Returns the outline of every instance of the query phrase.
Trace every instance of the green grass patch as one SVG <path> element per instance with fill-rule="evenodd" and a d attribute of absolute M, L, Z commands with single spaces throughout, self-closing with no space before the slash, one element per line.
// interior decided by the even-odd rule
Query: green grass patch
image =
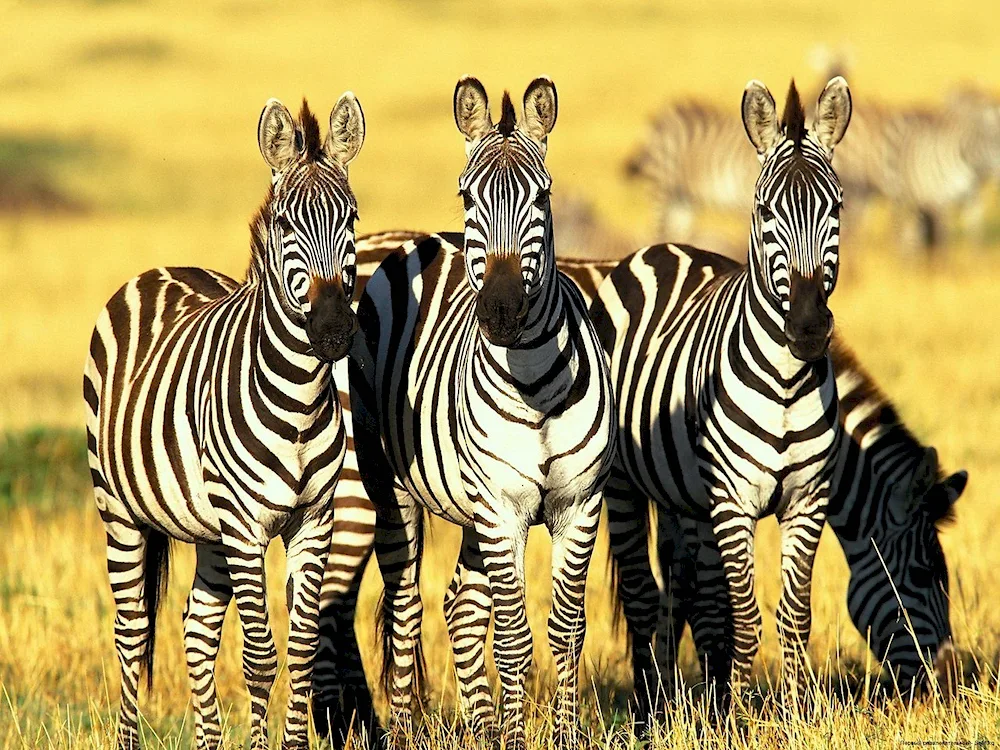
<path fill-rule="evenodd" d="M 36 504 L 87 496 L 91 486 L 85 432 L 78 430 L 36 427 L 10 433 L 0 436 L 0 507 L 11 507 L 18 504 L 31 503 Z"/>

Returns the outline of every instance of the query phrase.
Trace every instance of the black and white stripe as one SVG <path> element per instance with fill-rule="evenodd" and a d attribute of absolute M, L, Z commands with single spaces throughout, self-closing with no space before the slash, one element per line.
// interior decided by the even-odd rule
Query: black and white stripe
<path fill-rule="evenodd" d="M 216 747 L 222 738 L 213 676 L 225 610 L 235 596 L 244 635 L 243 665 L 251 702 L 253 744 L 266 747 L 266 709 L 278 666 L 267 610 L 263 558 L 269 541 L 280 534 L 287 550 L 289 624 L 288 657 L 291 689 L 282 747 L 307 747 L 307 714 L 312 665 L 317 647 L 320 586 L 331 543 L 334 492 L 346 450 L 345 430 L 333 391 L 331 360 L 345 355 L 357 325 L 348 303 L 353 283 L 355 202 L 345 171 L 364 141 L 363 114 L 354 96 L 347 93 L 332 111 L 330 133 L 321 144 L 318 124 L 305 103 L 297 123 L 281 102 L 269 101 L 259 123 L 259 146 L 273 173 L 271 189 L 252 225 L 253 257 L 244 283 L 199 268 L 162 268 L 146 272 L 125 284 L 101 312 L 93 335 L 84 379 L 89 455 L 97 504 L 107 531 L 109 576 L 116 604 L 115 639 L 121 666 L 121 710 L 118 747 L 138 747 L 137 694 L 141 666 L 151 684 L 157 603 L 165 585 L 171 538 L 198 544 L 198 566 L 184 615 L 184 640 L 195 711 L 197 746 Z"/>
<path fill-rule="evenodd" d="M 583 600 L 586 574 L 597 530 L 603 488 L 614 452 L 614 403 L 607 366 L 582 299 L 572 282 L 556 270 L 547 192 L 551 181 L 543 160 L 546 139 L 556 116 L 555 89 L 547 79 L 538 79 L 526 90 L 524 120 L 517 124 L 510 98 L 505 96 L 501 121 L 494 127 L 481 83 L 466 77 L 456 87 L 456 119 L 467 140 L 468 164 L 459 182 L 466 207 L 465 235 L 432 235 L 409 242 L 387 258 L 369 282 L 358 306 L 366 350 L 351 365 L 352 407 L 359 467 L 366 488 L 379 512 L 375 549 L 385 582 L 383 676 L 389 695 L 391 736 L 408 727 L 419 662 L 417 649 L 422 609 L 418 586 L 424 508 L 464 527 L 463 555 L 446 603 L 463 704 L 478 735 L 497 732 L 482 656 L 485 644 L 476 636 L 492 607 L 496 628 L 494 653 L 503 691 L 500 732 L 509 747 L 524 747 L 524 677 L 531 659 L 531 637 L 524 606 L 524 549 L 530 524 L 545 523 L 553 536 L 553 603 L 548 632 L 559 673 L 557 741 L 573 742 L 578 701 L 578 664 L 584 636 Z"/>
<path fill-rule="evenodd" d="M 610 361 L 619 407 L 619 454 L 606 489 L 610 521 L 632 514 L 636 496 L 648 497 L 673 513 L 710 521 L 721 551 L 733 614 L 734 679 L 745 681 L 759 642 L 760 619 L 753 586 L 753 534 L 757 518 L 774 513 L 782 528 L 782 595 L 777 612 L 786 679 L 804 687 L 804 649 L 810 630 L 811 569 L 829 498 L 838 428 L 836 385 L 826 351 L 833 320 L 825 301 L 835 286 L 838 266 L 840 186 L 829 160 L 850 119 L 850 95 L 845 81 L 835 77 L 819 98 L 816 130 L 809 132 L 793 85 L 780 123 L 770 93 L 756 81 L 747 86 L 743 106 L 745 128 L 761 157 L 762 167 L 755 195 L 748 266 L 719 273 L 729 262 L 714 254 L 675 245 L 647 247 L 624 261 L 602 284 L 590 311 Z M 653 686 L 651 645 L 657 601 L 640 599 L 648 587 L 645 574 L 622 579 L 621 597 L 628 615 L 639 698 Z M 635 548 L 623 563 L 631 573 L 649 565 Z M 729 663 L 717 665 L 711 677 L 725 684 L 729 677 Z"/>

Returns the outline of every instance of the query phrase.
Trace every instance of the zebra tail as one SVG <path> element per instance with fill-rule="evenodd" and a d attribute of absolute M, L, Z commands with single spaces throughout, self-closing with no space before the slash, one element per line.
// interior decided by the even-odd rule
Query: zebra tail
<path fill-rule="evenodd" d="M 160 601 L 166 593 L 169 574 L 171 547 L 171 540 L 166 534 L 152 529 L 147 538 L 145 556 L 144 600 L 149 625 L 146 649 L 140 658 L 140 668 L 145 671 L 147 691 L 152 691 L 154 673 L 153 666 L 155 647 L 157 612 Z"/>

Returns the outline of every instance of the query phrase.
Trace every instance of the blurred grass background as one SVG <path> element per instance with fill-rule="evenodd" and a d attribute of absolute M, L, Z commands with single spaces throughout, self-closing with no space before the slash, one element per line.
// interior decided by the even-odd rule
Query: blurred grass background
<path fill-rule="evenodd" d="M 80 381 L 90 331 L 100 307 L 124 280 L 151 266 L 193 264 L 240 276 L 249 258 L 246 222 L 266 190 L 268 173 L 255 144 L 258 114 L 272 95 L 294 108 L 303 95 L 324 115 L 345 88 L 357 93 L 367 118 L 367 141 L 350 174 L 361 208 L 360 233 L 390 228 L 460 230 L 462 207 L 455 194 L 464 152 L 450 111 L 454 82 L 465 72 L 482 78 L 496 106 L 506 86 L 516 102 L 532 77 L 548 73 L 558 85 L 560 112 L 547 157 L 557 191 L 583 196 L 610 227 L 643 238 L 652 218 L 645 192 L 623 178 L 621 162 L 663 100 L 692 94 L 730 107 L 735 119 L 746 80 L 763 79 L 780 101 L 792 75 L 811 93 L 822 83 L 814 52 L 820 45 L 850 53 L 849 81 L 858 107 L 870 96 L 893 103 L 932 102 L 963 81 L 1000 92 L 1000 18 L 991 4 L 845 0 L 835 4 L 770 0 L 755 2 L 488 2 L 374 0 L 346 4 L 180 1 L 162 6 L 128 0 L 0 2 L 0 533 L 0 743 L 15 746 L 105 746 L 113 723 L 118 681 L 102 529 L 88 497 Z M 863 746 L 875 736 L 891 743 L 942 738 L 1000 738 L 1000 702 L 995 681 L 1000 614 L 991 603 L 999 558 L 994 487 L 1000 482 L 1000 332 L 1000 254 L 956 242 L 930 264 L 896 254 L 892 224 L 867 221 L 842 249 L 843 281 L 832 301 L 839 327 L 921 437 L 937 447 L 948 468 L 969 468 L 972 480 L 944 542 L 952 569 L 953 623 L 959 645 L 976 655 L 986 680 L 966 692 L 956 710 L 891 708 L 872 719 L 830 712 L 830 743 L 808 723 L 758 721 L 738 740 L 748 746 Z M 171 747 L 191 742 L 179 622 L 194 557 L 185 548 L 163 614 L 156 691 L 143 705 L 161 742 Z M 822 664 L 830 654 L 855 665 L 867 662 L 864 642 L 847 621 L 845 564 L 834 540 L 824 539 L 817 568 L 813 655 Z M 591 578 L 586 674 L 605 703 L 627 683 L 624 644 L 611 630 L 603 562 L 598 555 Z M 442 527 L 426 576 L 431 696 L 450 702 L 454 689 L 439 602 L 455 556 L 455 534 Z M 221 695 L 238 741 L 246 703 L 239 666 L 239 631 L 230 617 L 220 670 Z M 778 598 L 774 524 L 764 522 L 758 547 L 761 603 L 767 618 Z M 543 635 L 549 588 L 542 576 L 529 592 L 540 693 L 552 669 Z M 369 644 L 378 578 L 370 572 L 357 629 Z M 767 619 L 762 659 L 771 675 L 778 661 L 772 619 Z M 549 569 L 543 532 L 530 545 L 531 569 Z M 280 595 L 272 607 L 280 640 L 286 622 Z M 746 226 L 726 227 L 737 246 L 745 242 Z M 279 581 L 282 554 L 275 549 L 273 579 Z M 694 734 L 672 738 L 683 747 L 698 741 Z"/>

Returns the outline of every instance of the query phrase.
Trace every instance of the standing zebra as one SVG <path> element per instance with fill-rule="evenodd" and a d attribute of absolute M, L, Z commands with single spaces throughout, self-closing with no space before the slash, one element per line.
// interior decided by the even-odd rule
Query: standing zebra
<path fill-rule="evenodd" d="M 928 634 L 921 648 L 930 654 L 937 642 L 937 666 L 946 666 L 944 645 L 950 637 L 950 619 L 940 586 L 948 581 L 945 560 L 936 553 L 934 523 L 943 509 L 942 498 L 952 502 L 960 495 L 967 475 L 962 471 L 940 481 L 922 497 L 907 467 L 916 466 L 925 449 L 907 437 L 910 433 L 861 366 L 834 335 L 831 352 L 838 383 L 842 424 L 848 414 L 858 415 L 842 438 L 829 520 L 846 553 L 869 532 L 858 529 L 856 519 L 881 517 L 885 507 L 876 505 L 898 486 L 911 488 L 899 500 L 908 499 L 914 511 L 884 530 L 893 543 L 879 543 L 879 550 L 894 581 L 901 579 L 898 570 L 924 568 L 929 575 L 915 574 L 898 590 L 915 630 Z M 317 726 L 326 734 L 325 717 L 338 709 L 343 690 L 343 723 L 333 735 L 343 739 L 353 712 L 363 719 L 372 708 L 353 630 L 357 590 L 374 539 L 376 516 L 357 474 L 346 372 L 337 372 L 348 437 L 348 449 L 335 500 L 335 535 L 322 595 L 321 644 L 314 675 Z M 674 581 L 672 596 L 663 602 L 657 632 L 657 663 L 661 677 L 672 677 L 674 660 L 669 625 L 679 634 L 690 619 L 702 661 L 728 663 L 728 655 L 712 650 L 715 645 L 726 641 L 725 629 L 731 620 L 728 595 L 710 523 L 702 523 L 660 510 L 659 540 L 665 579 Z M 878 654 L 899 623 L 889 602 L 893 592 L 887 578 L 873 578 L 856 562 L 871 559 L 871 553 L 848 561 L 866 595 L 851 597 L 851 617 L 864 635 L 871 623 L 872 644 Z M 389 252 L 422 235 L 398 231 L 359 237 L 357 244 L 357 293 L 362 293 L 371 275 Z M 575 281 L 587 303 L 595 299 L 600 282 L 619 264 L 617 260 L 589 260 L 562 257 L 557 262 L 558 269 Z M 647 550 L 646 505 L 633 503 L 626 515 L 612 515 L 613 545 L 627 561 L 632 545 Z M 453 619 L 460 610 L 468 643 L 485 643 L 492 601 L 485 595 L 475 599 L 464 596 L 461 610 L 450 604 Z M 910 639 L 892 638 L 893 652 L 886 657 L 902 688 L 917 659 Z M 463 660 L 465 674 L 482 674 L 485 670 L 485 648 L 480 648 Z M 655 586 L 651 570 L 620 570 L 621 577 Z M 698 571 L 690 566 L 703 551 L 710 556 L 700 562 L 705 573 L 718 572 L 714 580 L 696 579 Z M 854 608 L 873 600 L 883 603 L 868 615 Z M 460 561 L 448 602 L 455 602 L 462 568 Z M 655 602 L 656 591 L 644 592 L 640 600 Z M 881 445 L 899 446 L 899 450 L 882 450 Z M 735 270 L 735 262 L 721 270 Z"/>
<path fill-rule="evenodd" d="M 948 568 L 939 540 L 940 526 L 950 521 L 968 479 L 965 470 L 946 476 L 940 471 L 936 450 L 917 442 L 894 408 L 846 346 L 835 338 L 830 349 L 839 395 L 841 434 L 827 519 L 845 554 L 850 571 L 847 605 L 850 618 L 888 670 L 887 677 L 902 694 L 910 690 L 918 677 L 927 678 L 927 667 L 943 679 L 955 665 L 948 597 Z M 671 696 L 678 641 L 686 623 L 690 623 L 700 663 L 706 666 L 706 677 L 713 681 L 727 665 L 732 615 L 722 560 L 711 523 L 677 515 L 658 508 L 657 547 L 663 588 L 656 640 L 657 668 Z M 644 562 L 637 569 L 618 569 L 617 578 L 644 589 L 637 600 L 651 603 L 657 595 L 651 571 L 645 567 L 647 504 L 635 497 L 627 513 L 615 512 L 611 525 L 611 552 L 624 563 Z M 634 607 L 625 611 L 641 623 L 650 615 L 636 616 Z"/>
<path fill-rule="evenodd" d="M 390 731 L 408 726 L 417 670 L 422 606 L 418 590 L 424 508 L 464 527 L 462 570 L 448 602 L 448 617 L 463 700 L 476 733 L 497 734 L 485 672 L 467 673 L 466 665 L 483 644 L 466 636 L 470 626 L 478 634 L 478 612 L 493 603 L 496 629 L 494 652 L 503 692 L 501 734 L 508 748 L 524 748 L 524 677 L 531 660 L 531 635 L 526 616 L 524 553 L 529 525 L 545 522 L 552 536 L 553 601 L 548 630 L 558 672 L 557 744 L 573 743 L 578 709 L 578 665 L 583 643 L 585 580 L 599 520 L 603 488 L 614 453 L 614 400 L 605 358 L 576 286 L 556 269 L 548 195 L 552 181 L 544 163 L 548 135 L 557 120 L 556 89 L 548 78 L 535 79 L 525 91 L 523 120 L 518 123 L 509 95 L 504 96 L 500 121 L 493 125 L 485 91 L 478 79 L 461 78 L 454 95 L 455 121 L 466 139 L 467 164 L 458 182 L 465 205 L 464 253 L 459 235 L 432 235 L 408 243 L 387 258 L 369 282 L 357 308 L 364 341 L 360 363 L 350 362 L 356 451 L 364 485 L 379 512 L 375 549 L 385 582 L 383 680 L 391 701 Z M 474 602 L 472 622 L 465 617 L 466 602 Z"/>
<path fill-rule="evenodd" d="M 288 663 L 291 689 L 282 747 L 307 747 L 307 702 L 316 647 L 320 586 L 331 543 L 334 491 L 347 448 L 340 410 L 332 395 L 331 361 L 345 357 L 358 323 L 349 305 L 353 289 L 355 200 L 346 171 L 365 138 L 363 113 L 353 94 L 345 93 L 331 112 L 329 136 L 321 142 L 318 123 L 304 101 L 298 122 L 278 100 L 269 100 L 257 126 L 260 151 L 272 171 L 272 185 L 252 224 L 252 260 L 243 284 L 200 268 L 159 268 L 126 282 L 101 312 L 94 330 L 84 380 L 90 465 L 97 504 L 107 531 L 109 576 L 116 604 L 115 637 L 121 668 L 120 748 L 138 747 L 137 696 L 141 668 L 151 686 L 157 606 L 166 586 L 171 538 L 197 544 L 197 571 L 184 614 L 184 640 L 195 707 L 197 746 L 216 747 L 222 738 L 213 676 L 223 618 L 234 595 L 244 634 L 243 665 L 251 700 L 253 744 L 266 747 L 266 709 L 278 664 L 266 606 L 264 553 L 271 538 L 281 535 L 287 550 L 289 620 Z"/>
<path fill-rule="evenodd" d="M 675 245 L 647 247 L 627 259 L 603 282 L 590 312 L 610 362 L 619 406 L 619 453 L 606 489 L 610 521 L 632 512 L 636 496 L 644 496 L 676 514 L 710 520 L 721 551 L 733 614 L 736 683 L 745 681 L 759 642 L 760 616 L 754 596 L 753 536 L 757 518 L 774 513 L 782 529 L 782 593 L 777 614 L 785 681 L 804 689 L 805 646 L 810 632 L 811 568 L 826 515 L 838 436 L 837 390 L 827 351 L 834 321 L 826 302 L 837 279 L 841 186 L 829 162 L 850 121 L 851 97 L 845 80 L 837 76 L 828 83 L 817 101 L 816 126 L 810 131 L 793 82 L 780 122 L 771 93 L 756 80 L 747 85 L 742 104 L 744 127 L 762 162 L 752 215 L 748 266 L 717 274 L 729 261 L 712 253 Z M 621 594 L 628 616 L 639 700 L 653 686 L 651 641 L 656 623 L 656 601 L 641 601 L 642 588 L 623 578 Z"/>

